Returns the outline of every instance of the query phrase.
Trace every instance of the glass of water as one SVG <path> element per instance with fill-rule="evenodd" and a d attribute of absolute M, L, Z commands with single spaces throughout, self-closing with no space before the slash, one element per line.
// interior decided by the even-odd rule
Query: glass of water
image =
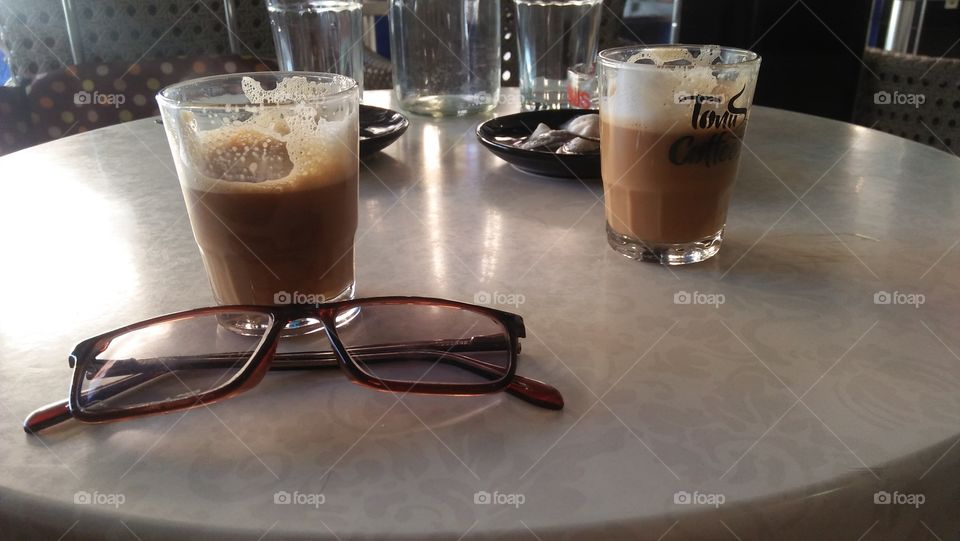
<path fill-rule="evenodd" d="M 593 63 L 597 54 L 600 17 L 602 9 L 602 0 L 514 0 L 516 5 L 516 18 L 519 58 L 521 99 L 524 110 L 553 109 L 567 107 L 567 71 L 569 67 L 581 63 Z"/>
<path fill-rule="evenodd" d="M 354 79 L 362 91 L 363 85 L 363 55 L 362 0 L 266 0 L 280 69 L 286 71 L 326 72 L 340 74 Z"/>
<path fill-rule="evenodd" d="M 581 63 L 570 67 L 567 72 L 567 94 L 568 106 L 572 108 L 589 109 L 598 109 L 599 103 L 598 82 L 595 64 Z"/>
<path fill-rule="evenodd" d="M 500 84 L 500 0 L 465 0 L 457 1 L 391 0 L 389 13 L 394 86 L 397 98 L 403 108 L 411 112 L 437 117 L 460 116 L 493 110 L 499 100 Z"/>

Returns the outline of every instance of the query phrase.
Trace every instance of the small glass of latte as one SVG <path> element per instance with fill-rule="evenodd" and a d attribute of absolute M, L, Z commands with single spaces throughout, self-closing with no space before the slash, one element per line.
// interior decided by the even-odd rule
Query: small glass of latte
<path fill-rule="evenodd" d="M 157 96 L 192 228 L 217 303 L 235 305 L 317 304 L 354 298 L 354 241 L 358 223 L 359 127 L 358 85 L 353 79 L 340 75 L 309 72 L 272 72 L 224 75 L 191 80 L 165 88 Z"/>
<path fill-rule="evenodd" d="M 751 51 L 708 45 L 654 45 L 624 47 L 605 50 L 599 56 L 600 81 L 601 161 L 608 243 L 619 253 L 635 259 L 678 265 L 702 261 L 716 255 L 722 242 L 728 208 L 739 163 L 741 142 L 747 125 L 761 58 Z"/>

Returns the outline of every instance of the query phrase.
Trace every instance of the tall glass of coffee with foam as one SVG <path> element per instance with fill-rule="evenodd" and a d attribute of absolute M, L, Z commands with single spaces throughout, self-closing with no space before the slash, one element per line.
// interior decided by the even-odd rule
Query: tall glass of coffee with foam
<path fill-rule="evenodd" d="M 157 96 L 192 228 L 217 302 L 221 304 L 311 304 L 349 299 L 354 295 L 354 242 L 358 219 L 358 143 L 358 89 L 356 81 L 342 75 L 300 72 L 273 72 L 217 76 L 192 80 L 163 89 Z M 257 332 L 257 322 L 235 321 L 233 330 Z M 291 327 L 303 332 L 320 327 L 315 321 L 300 321 Z"/>
<path fill-rule="evenodd" d="M 746 50 L 704 45 L 657 45 L 623 47 L 602 51 L 599 57 L 600 79 L 601 161 L 608 243 L 618 252 L 631 258 L 675 265 L 700 262 L 718 253 L 722 241 L 734 180 L 737 174 L 742 140 L 749 117 L 760 61 L 758 54 Z"/>

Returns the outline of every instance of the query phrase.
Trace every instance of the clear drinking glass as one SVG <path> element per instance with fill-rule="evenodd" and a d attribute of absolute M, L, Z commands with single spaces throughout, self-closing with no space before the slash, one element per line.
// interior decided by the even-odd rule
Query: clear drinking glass
<path fill-rule="evenodd" d="M 596 72 L 596 66 L 592 63 L 582 63 L 571 66 L 567 72 L 567 98 L 569 107 L 573 108 L 588 109 L 597 109 L 599 104 L 598 82 Z"/>
<path fill-rule="evenodd" d="M 720 250 L 726 217 L 739 162 L 741 143 L 749 118 L 761 58 L 756 53 L 740 49 L 701 45 L 654 45 L 607 49 L 600 53 L 601 166 L 604 189 L 608 242 L 616 251 L 631 258 L 673 265 L 693 263 L 712 257 Z"/>
<path fill-rule="evenodd" d="M 362 0 L 267 0 L 267 8 L 270 19 L 279 64 L 282 70 L 337 73 L 354 79 L 363 92 L 363 55 Z"/>
<path fill-rule="evenodd" d="M 592 63 L 596 58 L 602 0 L 514 0 L 516 5 L 516 25 L 519 56 L 520 86 L 522 106 L 525 110 L 553 109 L 567 107 L 567 71 L 569 67 L 579 63 Z"/>
<path fill-rule="evenodd" d="M 354 298 L 354 242 L 358 218 L 358 144 L 358 90 L 355 80 L 336 74 L 292 72 L 258 73 L 215 76 L 187 81 L 163 89 L 157 97 L 192 227 L 217 303 L 237 305 L 313 304 Z M 255 331 L 253 324 L 248 330 L 241 321 L 233 325 L 234 329 Z"/>
<path fill-rule="evenodd" d="M 460 116 L 492 110 L 499 102 L 500 81 L 500 0 L 390 0 L 391 57 L 393 65 L 393 79 L 396 96 L 402 107 L 410 112 L 438 117 L 445 116 Z"/>

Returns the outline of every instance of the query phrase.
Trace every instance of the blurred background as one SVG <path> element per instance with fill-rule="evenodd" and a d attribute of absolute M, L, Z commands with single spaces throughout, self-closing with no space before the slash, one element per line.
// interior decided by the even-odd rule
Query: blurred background
<path fill-rule="evenodd" d="M 755 103 L 861 124 L 955 153 L 960 151 L 960 7 L 955 0 L 605 0 L 600 32 L 600 49 L 633 43 L 708 43 L 749 48 L 764 57 Z M 222 73 L 276 69 L 277 62 L 265 0 L 0 0 L 0 154 L 76 133 L 158 114 L 153 94 L 165 85 L 191 78 Z M 365 90 L 392 88 L 386 0 L 363 0 Z M 502 85 L 516 87 L 517 61 L 513 0 L 501 0 Z M 105 88 L 114 102 L 89 106 Z"/>

